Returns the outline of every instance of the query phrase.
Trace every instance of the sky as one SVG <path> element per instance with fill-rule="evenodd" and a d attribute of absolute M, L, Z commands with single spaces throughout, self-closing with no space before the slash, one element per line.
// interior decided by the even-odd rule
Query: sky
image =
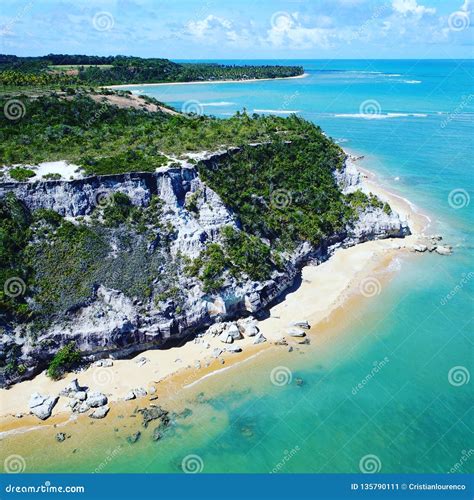
<path fill-rule="evenodd" d="M 145 57 L 163 57 L 175 60 L 198 59 L 292 59 L 453 58 L 472 58 L 474 43 L 474 0 L 70 0 L 0 0 L 0 52 L 24 56 L 54 53 L 109 55 L 133 55 Z"/>

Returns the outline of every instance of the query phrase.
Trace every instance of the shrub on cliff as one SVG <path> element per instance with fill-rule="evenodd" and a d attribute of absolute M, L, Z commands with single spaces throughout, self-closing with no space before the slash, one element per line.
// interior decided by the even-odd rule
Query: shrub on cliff
<path fill-rule="evenodd" d="M 59 349 L 49 364 L 47 371 L 47 375 L 54 380 L 61 378 L 64 373 L 71 370 L 78 365 L 81 359 L 81 352 L 76 347 L 75 342 L 71 342 L 60 349 Z"/>

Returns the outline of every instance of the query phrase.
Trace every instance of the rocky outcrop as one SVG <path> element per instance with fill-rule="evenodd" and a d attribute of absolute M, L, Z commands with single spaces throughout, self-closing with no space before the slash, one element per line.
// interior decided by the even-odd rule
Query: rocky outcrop
<path fill-rule="evenodd" d="M 5 359 L 7 352 L 19 351 L 18 361 L 25 367 L 23 374 L 3 381 L 2 385 L 15 382 L 33 375 L 43 368 L 60 347 L 72 341 L 88 360 L 128 356 L 133 353 L 175 342 L 207 328 L 214 323 L 244 317 L 262 310 L 294 284 L 302 266 L 309 262 L 317 264 L 329 258 L 338 248 L 351 246 L 364 241 L 392 237 L 402 237 L 409 233 L 408 226 L 394 213 L 388 214 L 379 208 L 370 208 L 361 214 L 356 223 L 333 235 L 316 248 L 304 241 L 292 253 L 285 255 L 284 270 L 276 271 L 266 281 L 238 280 L 232 276 L 227 277 L 219 293 L 211 294 L 205 293 L 197 281 L 183 279 L 175 285 L 186 291 L 186 299 L 179 312 L 167 303 L 144 303 L 103 285 L 98 285 L 89 301 L 68 313 L 67 321 L 58 321 L 31 338 L 16 328 L 6 325 L 0 339 L 0 358 Z M 216 193 L 199 178 L 197 165 L 186 164 L 181 167 L 162 168 L 155 173 L 138 173 L 84 178 L 70 181 L 55 181 L 28 183 L 5 183 L 0 185 L 0 197 L 11 191 L 31 209 L 50 208 L 68 217 L 89 216 L 98 203 L 105 203 L 112 192 L 124 192 L 136 206 L 147 206 L 154 194 L 164 201 L 163 216 L 175 229 L 175 237 L 171 243 L 170 254 L 196 258 L 208 242 L 219 241 L 221 228 L 228 225 L 238 229 L 238 220 Z M 233 328 L 220 330 L 221 340 L 228 345 L 241 335 L 255 337 L 255 343 L 265 342 L 265 338 L 259 333 L 255 323 L 240 323 Z M 354 190 L 361 178 L 350 163 L 334 174 L 342 190 Z M 207 156 L 199 161 L 214 165 L 237 150 L 231 150 Z M 95 405 L 90 404 L 90 394 L 78 406 L 78 411 L 106 405 L 103 399 Z M 191 196 L 194 210 L 188 210 Z M 110 362 L 100 366 L 106 368 Z"/>

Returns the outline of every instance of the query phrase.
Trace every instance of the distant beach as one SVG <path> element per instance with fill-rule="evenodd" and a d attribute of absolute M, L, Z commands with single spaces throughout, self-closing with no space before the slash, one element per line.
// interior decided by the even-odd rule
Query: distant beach
<path fill-rule="evenodd" d="M 207 81 L 172 82 L 150 83 L 140 83 L 120 85 L 114 85 L 103 87 L 104 88 L 126 88 L 139 86 L 142 87 L 153 87 L 173 85 L 181 85 L 210 84 L 217 84 L 240 83 L 247 83 L 263 81 L 284 80 L 298 79 L 305 78 L 310 75 L 308 73 L 304 73 L 301 75 L 286 77 L 267 78 L 257 79 L 223 80 Z"/>

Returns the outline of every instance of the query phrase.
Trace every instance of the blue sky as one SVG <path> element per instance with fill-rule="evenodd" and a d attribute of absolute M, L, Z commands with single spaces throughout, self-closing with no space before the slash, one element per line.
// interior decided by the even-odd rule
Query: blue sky
<path fill-rule="evenodd" d="M 49 53 L 77 53 L 107 55 L 123 54 L 176 59 L 249 59 L 268 58 L 274 59 L 311 58 L 472 58 L 474 42 L 473 0 L 191 0 L 0 0 L 0 52 L 21 55 L 41 55 Z"/>

